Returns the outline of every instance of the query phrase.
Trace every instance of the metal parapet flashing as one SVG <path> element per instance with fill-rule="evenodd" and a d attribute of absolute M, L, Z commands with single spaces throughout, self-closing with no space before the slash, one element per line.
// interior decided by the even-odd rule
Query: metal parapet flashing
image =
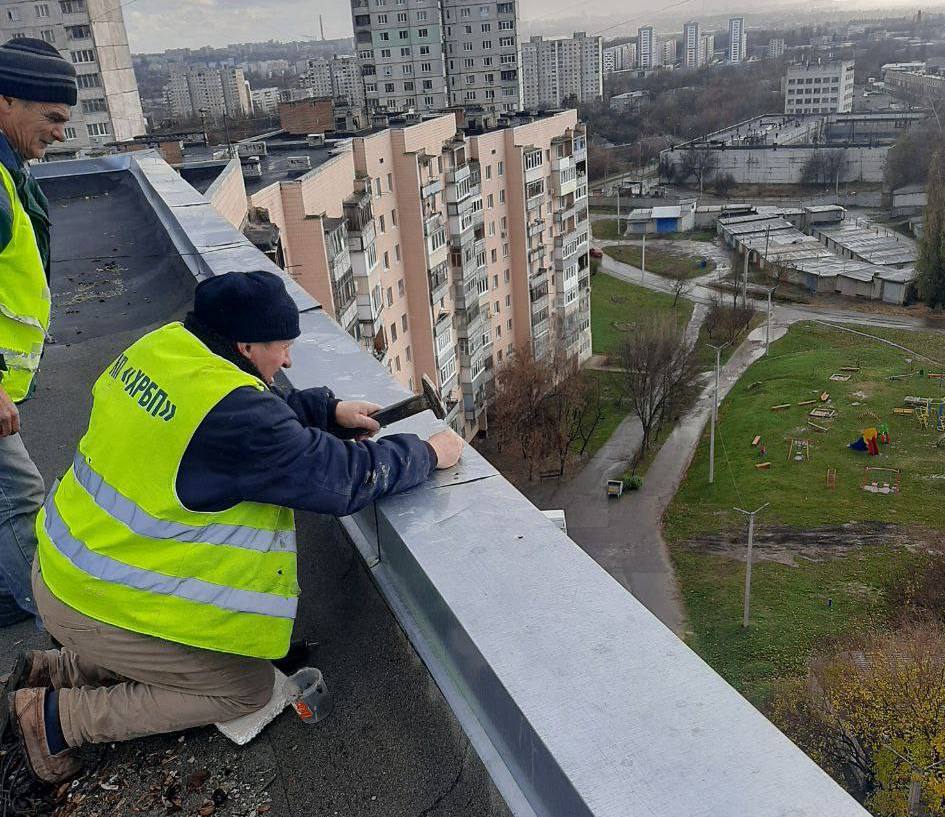
<path fill-rule="evenodd" d="M 522 817 L 786 817 L 867 817 L 864 810 L 477 454 L 468 448 L 461 464 L 412 491 L 386 499 L 342 522 L 370 566 L 377 584 L 442 691 L 513 813 Z M 275 268 L 159 158 L 126 156 L 51 165 L 42 175 L 130 171 L 197 279 L 232 269 Z M 385 405 L 405 395 L 405 389 L 293 283 L 303 329 L 287 379 L 297 388 L 328 384 L 343 398 L 365 398 Z M 408 429 L 427 435 L 441 426 L 430 414 L 413 417 Z"/>

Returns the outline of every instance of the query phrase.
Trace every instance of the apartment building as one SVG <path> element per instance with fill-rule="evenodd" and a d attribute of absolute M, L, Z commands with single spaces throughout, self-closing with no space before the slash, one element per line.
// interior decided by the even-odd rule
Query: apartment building
<path fill-rule="evenodd" d="M 786 50 L 786 44 L 784 39 L 780 38 L 772 38 L 769 41 L 766 51 L 766 55 L 768 58 L 775 59 L 782 57 Z"/>
<path fill-rule="evenodd" d="M 587 36 L 584 32 L 579 32 L 570 37 L 546 38 L 535 36 L 521 46 L 522 105 L 525 110 L 559 107 L 565 100 L 575 98 L 579 103 L 600 99 L 603 93 L 602 37 Z"/>
<path fill-rule="evenodd" d="M 661 64 L 667 66 L 671 66 L 675 64 L 677 60 L 677 42 L 675 38 L 671 38 L 660 43 Z"/>
<path fill-rule="evenodd" d="M 709 65 L 713 60 L 715 49 L 715 34 L 704 34 L 701 36 L 700 45 L 701 53 L 703 57 L 703 65 Z"/>
<path fill-rule="evenodd" d="M 309 91 L 316 97 L 333 97 L 338 103 L 361 109 L 366 103 L 364 85 L 360 63 L 355 55 L 340 55 L 327 59 L 308 59 L 299 78 L 299 87 Z"/>
<path fill-rule="evenodd" d="M 180 65 L 172 68 L 169 81 L 165 88 L 165 97 L 173 116 L 180 118 L 193 118 L 203 116 L 219 118 L 225 115 L 236 118 L 252 114 L 252 102 L 249 86 L 242 68 L 236 67 L 211 68 L 205 65 Z"/>
<path fill-rule="evenodd" d="M 652 25 L 638 28 L 637 51 L 638 67 L 645 69 L 653 68 L 661 64 L 662 53 Z"/>
<path fill-rule="evenodd" d="M 745 27 L 745 21 L 744 17 L 733 17 L 729 19 L 729 35 L 728 62 L 733 64 L 744 62 L 747 58 L 747 33 Z"/>
<path fill-rule="evenodd" d="M 785 95 L 785 114 L 845 113 L 852 112 L 854 93 L 854 60 L 792 65 L 788 67 L 784 83 Z"/>
<path fill-rule="evenodd" d="M 695 21 L 691 21 L 684 24 L 683 33 L 683 66 L 688 69 L 695 69 L 699 67 L 703 64 L 702 42 L 699 23 Z"/>
<path fill-rule="evenodd" d="M 457 0 L 442 0 L 442 7 L 447 86 L 450 105 L 480 107 L 497 112 L 512 112 L 520 109 L 522 98 L 522 77 L 520 62 L 517 2 L 483 2 L 473 5 Z"/>
<path fill-rule="evenodd" d="M 351 0 L 352 18 L 357 59 L 363 77 L 366 103 L 370 110 L 432 112 L 448 107 L 444 55 L 444 35 L 440 0 L 414 0 L 408 9 L 405 0 L 397 0 L 389 5 L 383 0 Z"/>
<path fill-rule="evenodd" d="M 605 48 L 602 51 L 602 72 L 604 74 L 633 69 L 637 64 L 637 43 L 635 41 Z"/>
<path fill-rule="evenodd" d="M 481 127 L 467 120 L 465 132 L 457 129 L 456 114 L 392 121 L 390 127 L 309 151 L 311 170 L 301 176 L 264 177 L 246 188 L 251 212 L 278 227 L 281 245 L 277 254 L 287 271 L 322 304 L 324 309 L 410 389 L 417 390 L 424 373 L 434 380 L 449 408 L 449 424 L 469 438 L 481 427 L 496 368 L 521 345 L 530 343 L 543 355 L 557 342 L 583 361 L 591 354 L 586 157 L 585 133 L 573 110 L 545 116 L 516 115 L 491 126 L 484 111 Z"/>
<path fill-rule="evenodd" d="M 278 111 L 281 89 L 274 87 L 269 88 L 251 89 L 250 93 L 253 110 L 256 115 L 275 115 Z"/>
<path fill-rule="evenodd" d="M 147 129 L 142 110 L 121 8 L 120 0 L 47 0 L 43 2 L 24 2 L 20 0 L 0 0 L 0 32 L 4 38 L 30 37 L 44 40 L 53 45 L 76 66 L 78 84 L 78 103 L 73 110 L 71 122 L 65 128 L 66 142 L 51 146 L 47 155 L 51 158 L 71 158 L 116 141 L 126 141 L 145 134 Z"/>

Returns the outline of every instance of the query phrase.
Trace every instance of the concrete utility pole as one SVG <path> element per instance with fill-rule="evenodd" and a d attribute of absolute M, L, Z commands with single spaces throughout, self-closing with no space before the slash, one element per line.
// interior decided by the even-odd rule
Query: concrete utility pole
<path fill-rule="evenodd" d="M 617 225 L 617 231 L 618 237 L 623 236 L 620 227 L 620 189 L 619 184 L 616 189 L 617 193 L 617 213 L 616 217 Z"/>
<path fill-rule="evenodd" d="M 734 510 L 747 516 L 749 520 L 747 560 L 746 571 L 744 595 L 743 616 L 743 620 L 742 624 L 743 628 L 747 628 L 749 623 L 751 574 L 752 566 L 752 554 L 754 527 L 755 516 L 761 511 L 769 505 L 766 503 L 753 511 L 746 511 L 736 507 Z"/>
<path fill-rule="evenodd" d="M 644 231 L 642 235 L 641 265 L 641 280 L 643 280 L 645 273 L 645 262 L 646 242 L 646 238 L 645 225 L 644 227 Z"/>
<path fill-rule="evenodd" d="M 743 307 L 747 310 L 747 290 L 748 280 L 750 249 L 746 245 L 745 249 L 743 279 Z"/>
<path fill-rule="evenodd" d="M 720 351 L 729 344 L 724 344 L 717 346 L 710 344 L 706 344 L 711 348 L 715 350 L 716 354 L 715 377 L 715 387 L 713 399 L 712 412 L 710 431 L 710 452 L 709 475 L 709 483 L 714 484 L 715 431 L 716 429 L 718 408 L 719 404 L 720 359 Z"/>
<path fill-rule="evenodd" d="M 767 357 L 769 353 L 771 316 L 772 312 L 772 296 L 778 285 L 776 285 L 767 289 L 767 313 L 766 324 L 765 347 L 764 355 Z"/>
<path fill-rule="evenodd" d="M 924 817 L 927 813 L 922 798 L 923 781 L 929 777 L 931 772 L 938 767 L 945 764 L 945 760 L 941 760 L 924 767 L 920 767 L 911 760 L 894 749 L 891 744 L 885 743 L 882 748 L 888 749 L 900 759 L 907 763 L 911 768 L 913 773 L 910 780 L 908 796 L 908 817 Z"/>

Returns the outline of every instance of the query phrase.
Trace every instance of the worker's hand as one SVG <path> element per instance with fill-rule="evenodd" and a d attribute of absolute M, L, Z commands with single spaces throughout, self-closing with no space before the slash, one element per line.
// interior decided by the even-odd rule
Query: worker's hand
<path fill-rule="evenodd" d="M 336 405 L 335 414 L 335 423 L 342 428 L 353 429 L 363 429 L 364 433 L 358 434 L 356 439 L 361 440 L 371 436 L 381 429 L 379 423 L 369 415 L 381 409 L 379 405 L 365 401 L 341 401 Z"/>
<path fill-rule="evenodd" d="M 4 389 L 0 386 L 0 437 L 6 437 L 14 435 L 18 433 L 20 429 L 20 419 L 18 409 L 16 405 L 8 395 Z"/>
<path fill-rule="evenodd" d="M 459 460 L 465 445 L 465 441 L 451 429 L 447 429 L 430 437 L 428 443 L 433 447 L 437 457 L 437 470 L 452 468 Z"/>

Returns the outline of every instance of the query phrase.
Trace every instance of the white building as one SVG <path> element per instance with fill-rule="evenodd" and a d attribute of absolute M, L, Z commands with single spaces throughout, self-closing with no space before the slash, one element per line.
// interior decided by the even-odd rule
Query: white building
<path fill-rule="evenodd" d="M 218 118 L 225 114 L 235 118 L 249 116 L 252 111 L 252 102 L 248 85 L 242 68 L 233 67 L 215 68 L 199 65 L 182 65 L 172 68 L 169 82 L 165 87 L 165 95 L 173 116 L 181 118 L 203 117 Z"/>
<path fill-rule="evenodd" d="M 370 3 L 366 0 L 351 0 L 356 55 L 364 80 L 365 97 L 369 108 L 393 111 L 440 111 L 448 106 L 444 53 L 444 33 L 440 0 L 414 0 L 411 6 L 391 4 L 390 8 Z M 514 21 L 514 3 L 499 4 L 511 6 Z"/>
<path fill-rule="evenodd" d="M 51 145 L 48 154 L 51 158 L 69 158 L 89 149 L 100 148 L 111 142 L 128 140 L 145 134 L 147 129 L 143 114 L 119 0 L 50 0 L 46 2 L 24 2 L 20 0 L 0 0 L 0 33 L 4 38 L 29 37 L 43 40 L 55 46 L 65 58 L 71 60 L 77 70 L 78 98 L 70 123 L 65 127 L 66 143 Z"/>
<path fill-rule="evenodd" d="M 630 42 L 602 49 L 602 70 L 604 74 L 627 70 L 636 67 L 637 61 L 637 42 Z"/>
<path fill-rule="evenodd" d="M 702 65 L 707 65 L 711 63 L 713 59 L 715 50 L 715 34 L 703 34 L 700 41 L 700 48 L 702 56 Z"/>
<path fill-rule="evenodd" d="M 638 67 L 645 69 L 652 68 L 660 64 L 662 54 L 652 25 L 638 28 L 637 52 L 638 56 Z"/>
<path fill-rule="evenodd" d="M 729 19 L 729 36 L 728 59 L 728 63 L 740 63 L 746 60 L 747 56 L 747 35 L 744 17 L 733 17 Z"/>
<path fill-rule="evenodd" d="M 785 40 L 780 38 L 774 38 L 769 41 L 766 52 L 766 57 L 776 59 L 784 55 L 786 48 Z"/>
<path fill-rule="evenodd" d="M 677 59 L 677 42 L 675 38 L 663 41 L 660 45 L 661 65 L 670 66 L 674 65 Z"/>
<path fill-rule="evenodd" d="M 699 23 L 695 21 L 691 21 L 684 24 L 683 35 L 683 57 L 682 62 L 685 68 L 690 69 L 695 69 L 699 67 L 703 64 L 702 52 L 702 43 Z"/>
<path fill-rule="evenodd" d="M 794 65 L 789 66 L 785 79 L 785 114 L 832 113 L 846 113 L 852 111 L 854 92 L 854 60 Z"/>
<path fill-rule="evenodd" d="M 251 89 L 251 97 L 254 113 L 258 115 L 262 114 L 271 116 L 277 114 L 280 97 L 280 89 L 276 87 L 267 87 L 269 88 Z"/>
<path fill-rule="evenodd" d="M 522 107 L 527 110 L 558 107 L 566 98 L 575 97 L 579 103 L 602 98 L 603 86 L 602 37 L 588 37 L 584 32 L 578 32 L 572 37 L 545 38 L 535 35 L 521 47 L 522 89 Z"/>
<path fill-rule="evenodd" d="M 308 59 L 299 78 L 299 87 L 310 91 L 313 97 L 333 97 L 337 103 L 356 108 L 363 108 L 365 104 L 365 86 L 358 58 L 352 55 L 341 55 L 326 59 Z"/>
<path fill-rule="evenodd" d="M 442 0 L 443 30 L 443 46 L 446 58 L 446 76 L 450 106 L 479 106 L 498 112 L 511 112 L 520 109 L 522 97 L 522 79 L 518 33 L 517 2 L 486 2 L 473 6 L 458 0 Z"/>

